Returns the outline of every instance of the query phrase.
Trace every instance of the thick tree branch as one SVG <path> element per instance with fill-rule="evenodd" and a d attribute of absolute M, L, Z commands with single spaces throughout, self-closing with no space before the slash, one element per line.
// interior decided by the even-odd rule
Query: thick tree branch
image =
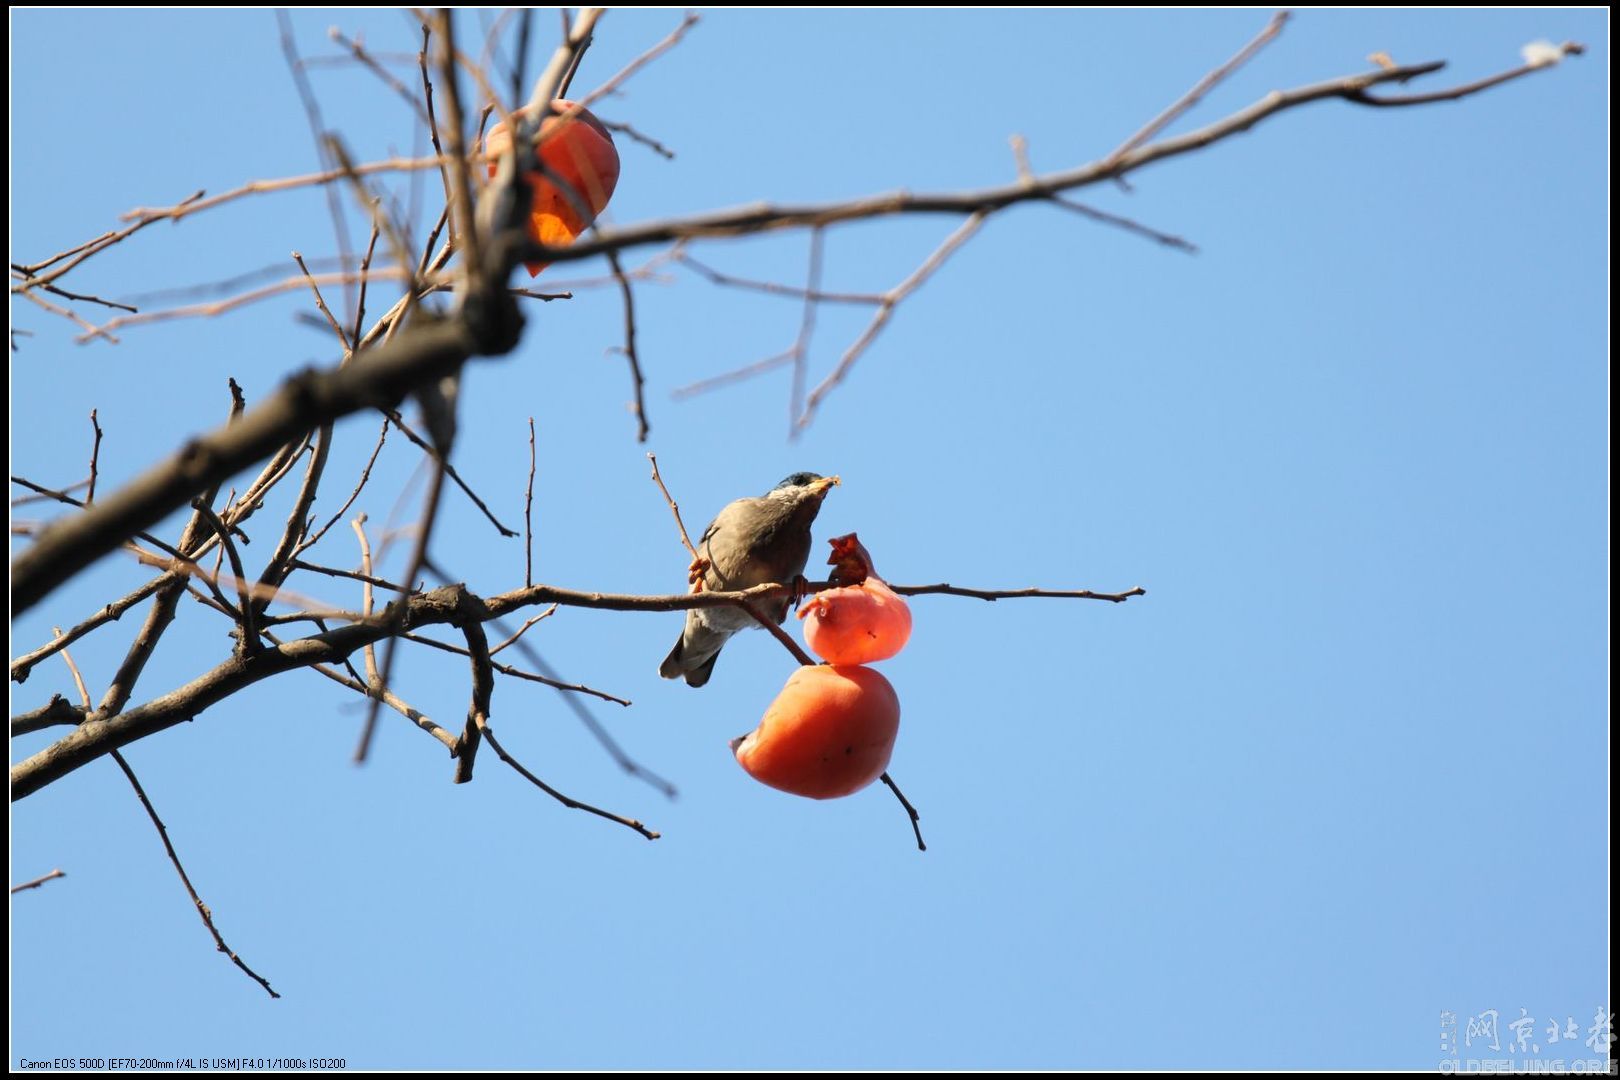
<path fill-rule="evenodd" d="M 481 340 L 460 320 L 421 325 L 405 336 L 360 355 L 355 362 L 335 369 L 305 371 L 289 380 L 269 398 L 234 423 L 190 440 L 178 453 L 82 513 L 54 522 L 12 563 L 13 613 L 26 611 L 70 577 L 138 532 L 189 501 L 196 491 L 219 482 L 271 454 L 306 430 L 364 408 L 395 406 L 416 386 L 454 372 L 473 355 L 504 351 L 515 343 L 516 327 L 508 326 L 504 335 Z"/>
<path fill-rule="evenodd" d="M 1360 104 L 1371 86 L 1403 82 L 1441 70 L 1446 63 L 1439 61 L 1360 73 L 1269 94 L 1253 104 L 1203 128 L 1141 146 L 1116 157 L 1004 185 L 954 193 L 912 193 L 901 191 L 824 204 L 796 205 L 757 204 L 603 230 L 566 248 L 554 248 L 530 242 L 522 253 L 523 260 L 565 263 L 651 244 L 665 244 L 684 239 L 727 237 L 792 228 L 805 228 L 905 214 L 987 214 L 1023 202 L 1046 201 L 1053 195 L 1117 179 L 1154 163 L 1193 152 L 1246 131 L 1274 115 L 1318 101 L 1339 98 Z M 1434 100 L 1453 100 L 1495 85 L 1487 80 L 1443 93 Z"/>
<path fill-rule="evenodd" d="M 542 603 L 604 610 L 673 612 L 697 608 L 780 604 L 795 593 L 792 585 L 767 584 L 740 591 L 657 595 L 610 594 L 536 585 L 481 599 L 456 584 L 413 595 L 376 614 L 339 628 L 281 644 L 251 657 L 233 657 L 179 688 L 119 715 L 85 721 L 72 733 L 12 768 L 12 800 L 20 799 L 108 752 L 192 718 L 249 685 L 289 670 L 340 661 L 368 644 L 430 625 L 462 625 L 470 618 L 483 623 Z M 1076 598 L 1119 599 L 1142 594 L 1140 589 L 1120 594 L 1074 593 L 1048 594 L 1035 590 L 1018 590 L 1006 596 L 1062 595 Z M 981 595 L 978 590 L 958 590 L 953 586 L 890 586 L 898 593 L 960 591 L 970 596 Z M 810 582 L 803 587 L 812 593 L 833 587 L 829 582 Z M 25 717 L 13 717 L 14 729 Z"/>

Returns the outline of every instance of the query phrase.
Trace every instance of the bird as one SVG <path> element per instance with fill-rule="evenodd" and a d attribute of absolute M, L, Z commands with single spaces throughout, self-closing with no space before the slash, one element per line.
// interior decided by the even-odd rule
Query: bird
<path fill-rule="evenodd" d="M 811 527 L 830 488 L 841 483 L 839 476 L 824 477 L 812 472 L 797 472 L 785 478 L 762 497 L 745 497 L 727 504 L 706 528 L 697 545 L 698 557 L 693 566 L 693 580 L 709 591 L 737 591 L 768 583 L 791 583 L 802 576 L 812 545 Z M 684 678 L 689 686 L 700 687 L 708 682 L 721 649 L 733 634 L 756 623 L 753 617 L 740 607 L 728 606 L 688 610 L 682 634 L 658 670 L 665 679 Z M 778 623 L 784 622 L 792 600 L 787 598 L 774 613 Z"/>

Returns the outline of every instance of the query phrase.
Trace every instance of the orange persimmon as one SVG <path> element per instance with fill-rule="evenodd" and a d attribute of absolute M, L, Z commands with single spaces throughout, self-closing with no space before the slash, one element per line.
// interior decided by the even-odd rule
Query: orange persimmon
<path fill-rule="evenodd" d="M 832 664 L 863 664 L 887 659 L 897 654 L 908 642 L 912 621 L 907 602 L 874 575 L 859 583 L 822 591 L 809 599 L 799 610 L 798 616 L 805 621 L 805 640 L 811 650 Z"/>
<path fill-rule="evenodd" d="M 878 779 L 887 768 L 898 732 L 900 706 L 894 689 L 882 675 L 868 667 L 815 665 L 799 667 L 767 710 L 757 730 L 731 742 L 737 761 L 755 779 L 777 789 L 810 798 L 825 799 L 850 795 Z"/>
<path fill-rule="evenodd" d="M 547 171 L 573 193 L 574 198 L 549 177 L 534 169 L 524 174 L 533 191 L 529 233 L 536 242 L 554 247 L 570 245 L 596 218 L 609 202 L 619 177 L 620 162 L 610 131 L 586 109 L 559 124 L 556 116 L 544 120 L 535 155 Z M 486 136 L 485 149 L 491 179 L 496 175 L 500 156 L 510 148 L 511 139 L 504 122 L 497 122 Z M 574 103 L 558 99 L 552 107 L 559 113 L 567 112 Z M 532 278 L 544 269 L 547 263 L 525 263 Z"/>

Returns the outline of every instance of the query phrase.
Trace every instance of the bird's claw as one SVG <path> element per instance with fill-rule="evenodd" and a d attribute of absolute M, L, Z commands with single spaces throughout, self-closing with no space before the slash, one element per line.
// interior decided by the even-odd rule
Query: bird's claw
<path fill-rule="evenodd" d="M 689 592 L 696 593 L 703 591 L 705 574 L 712 564 L 706 557 L 698 556 L 690 562 L 688 580 L 691 587 Z"/>

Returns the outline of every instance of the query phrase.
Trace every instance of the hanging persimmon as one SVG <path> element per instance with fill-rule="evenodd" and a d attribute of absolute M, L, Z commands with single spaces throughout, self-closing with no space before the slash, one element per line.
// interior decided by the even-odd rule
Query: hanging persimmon
<path fill-rule="evenodd" d="M 817 665 L 799 667 L 769 707 L 756 731 L 731 742 L 738 763 L 755 779 L 777 789 L 810 798 L 827 799 L 850 795 L 877 780 L 886 771 L 898 732 L 900 705 L 893 687 L 880 673 L 868 667 Z"/>
<path fill-rule="evenodd" d="M 529 234 L 536 242 L 552 247 L 568 246 L 591 225 L 608 203 L 616 187 L 621 167 L 610 131 L 586 109 L 562 121 L 556 115 L 543 121 L 535 155 L 545 170 L 525 168 L 525 178 L 532 189 Z M 495 124 L 485 138 L 485 150 L 491 179 L 497 174 L 500 156 L 509 149 L 512 140 L 503 120 Z M 565 115 L 575 103 L 560 99 L 552 104 L 556 113 Z M 525 263 L 531 277 L 538 275 L 547 263 Z"/>

